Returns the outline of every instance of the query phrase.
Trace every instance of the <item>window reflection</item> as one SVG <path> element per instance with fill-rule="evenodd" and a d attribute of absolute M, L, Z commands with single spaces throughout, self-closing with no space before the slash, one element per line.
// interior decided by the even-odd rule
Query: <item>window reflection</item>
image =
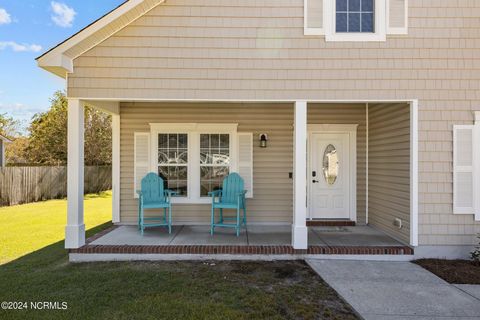
<path fill-rule="evenodd" d="M 158 139 L 158 173 L 165 183 L 165 188 L 176 192 L 180 196 L 187 196 L 187 185 L 188 181 L 187 177 L 188 173 L 188 134 L 178 134 L 159 134 Z"/>
<path fill-rule="evenodd" d="M 200 164 L 201 178 L 200 185 L 201 189 L 200 192 L 202 197 L 208 196 L 208 192 L 220 189 L 224 178 L 229 174 L 230 168 L 230 138 L 229 134 L 200 134 Z"/>
<path fill-rule="evenodd" d="M 324 152 L 323 161 L 323 171 L 325 180 L 328 185 L 334 185 L 337 179 L 339 171 L 339 163 L 338 154 L 336 148 L 330 143 L 326 148 Z"/>

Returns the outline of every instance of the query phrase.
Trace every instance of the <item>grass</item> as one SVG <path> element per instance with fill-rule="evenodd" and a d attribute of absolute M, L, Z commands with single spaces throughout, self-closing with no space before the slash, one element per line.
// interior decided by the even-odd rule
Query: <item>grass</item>
<path fill-rule="evenodd" d="M 456 260 L 434 259 L 422 259 L 414 261 L 414 262 L 448 282 L 455 284 L 473 284 L 480 285 L 480 263 L 467 260 Z"/>
<path fill-rule="evenodd" d="M 0 207 L 0 265 L 37 250 L 51 244 L 64 239 L 64 231 L 66 223 L 66 216 L 67 204 L 66 200 L 51 200 L 47 201 L 8 207 Z M 103 224 L 111 219 L 111 192 L 105 192 L 97 195 L 87 195 L 84 202 L 85 210 L 85 223 L 87 229 Z"/>
<path fill-rule="evenodd" d="M 124 262 L 72 264 L 68 262 L 67 254 L 63 247 L 63 229 L 65 204 L 57 201 L 48 202 L 11 208 L 18 215 L 8 218 L 9 227 L 2 226 L 2 231 L 8 232 L 13 238 L 2 236 L 8 243 L 8 254 L 2 253 L 11 261 L 0 266 L 0 301 L 27 302 L 28 310 L 0 310 L 0 319 L 305 319 L 357 319 L 350 307 L 302 261 L 250 262 Z M 100 213 L 102 206 L 108 207 L 108 195 L 97 197 L 89 197 L 86 203 L 87 223 L 90 227 L 105 219 L 102 213 L 96 218 L 94 212 Z M 67 303 L 67 310 L 32 310 L 30 303 L 39 301 Z M 87 238 L 108 227 L 112 223 L 105 223 L 87 231 Z"/>

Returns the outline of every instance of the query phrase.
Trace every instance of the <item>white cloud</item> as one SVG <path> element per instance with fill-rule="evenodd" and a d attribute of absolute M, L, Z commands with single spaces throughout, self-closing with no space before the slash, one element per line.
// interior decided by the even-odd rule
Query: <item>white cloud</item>
<path fill-rule="evenodd" d="M 66 28 L 67 27 L 71 27 L 73 23 L 76 14 L 77 14 L 74 9 L 68 6 L 64 3 L 57 2 L 52 0 L 51 4 L 51 8 L 53 12 L 52 16 L 51 17 L 52 21 L 58 26 Z"/>
<path fill-rule="evenodd" d="M 4 9 L 2 8 L 0 8 L 0 25 L 5 24 L 10 24 L 12 21 L 10 14 Z"/>
<path fill-rule="evenodd" d="M 0 113 L 5 112 L 6 112 L 10 115 L 17 117 L 21 117 L 23 115 L 27 116 L 28 118 L 32 116 L 34 114 L 43 110 L 42 108 L 34 107 L 20 103 L 9 103 L 5 104 L 0 102 Z"/>
<path fill-rule="evenodd" d="M 4 50 L 8 48 L 9 48 L 15 52 L 38 52 L 42 50 L 42 46 L 35 44 L 20 44 L 13 41 L 0 41 L 0 51 Z"/>

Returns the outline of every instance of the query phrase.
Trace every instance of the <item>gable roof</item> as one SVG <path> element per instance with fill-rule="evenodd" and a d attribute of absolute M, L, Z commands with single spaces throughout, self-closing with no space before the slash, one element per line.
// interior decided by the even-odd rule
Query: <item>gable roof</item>
<path fill-rule="evenodd" d="M 36 58 L 38 66 L 62 78 L 66 78 L 67 73 L 73 72 L 73 60 L 82 54 L 94 47 L 108 38 L 165 1 L 166 0 L 127 0 L 116 8 L 111 11 L 56 46 L 52 48 L 37 58 Z"/>

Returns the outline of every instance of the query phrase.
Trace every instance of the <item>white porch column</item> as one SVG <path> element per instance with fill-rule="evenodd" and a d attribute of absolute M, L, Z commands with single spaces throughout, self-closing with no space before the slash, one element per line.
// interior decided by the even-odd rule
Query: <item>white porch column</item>
<path fill-rule="evenodd" d="M 294 109 L 294 170 L 293 174 L 294 180 L 294 194 L 293 215 L 292 238 L 292 246 L 296 249 L 307 249 L 308 245 L 308 230 L 306 226 L 306 216 L 307 208 L 306 204 L 307 154 L 307 105 L 306 101 L 296 101 Z"/>
<path fill-rule="evenodd" d="M 115 112 L 112 116 L 112 195 L 112 223 L 120 223 L 120 114 Z"/>
<path fill-rule="evenodd" d="M 474 172 L 474 191 L 477 195 L 480 190 L 480 131 L 480 111 L 474 111 L 474 132 L 473 130 L 474 138 L 473 136 L 474 142 L 474 159 L 475 167 L 473 168 Z M 475 207 L 475 220 L 480 222 L 480 197 L 476 196 L 474 205 Z"/>
<path fill-rule="evenodd" d="M 84 206 L 83 204 L 84 194 L 84 105 L 83 101 L 76 99 L 68 99 L 68 152 L 67 175 L 67 199 L 68 203 L 67 214 L 67 223 L 65 235 L 65 248 L 79 248 L 85 244 Z"/>

